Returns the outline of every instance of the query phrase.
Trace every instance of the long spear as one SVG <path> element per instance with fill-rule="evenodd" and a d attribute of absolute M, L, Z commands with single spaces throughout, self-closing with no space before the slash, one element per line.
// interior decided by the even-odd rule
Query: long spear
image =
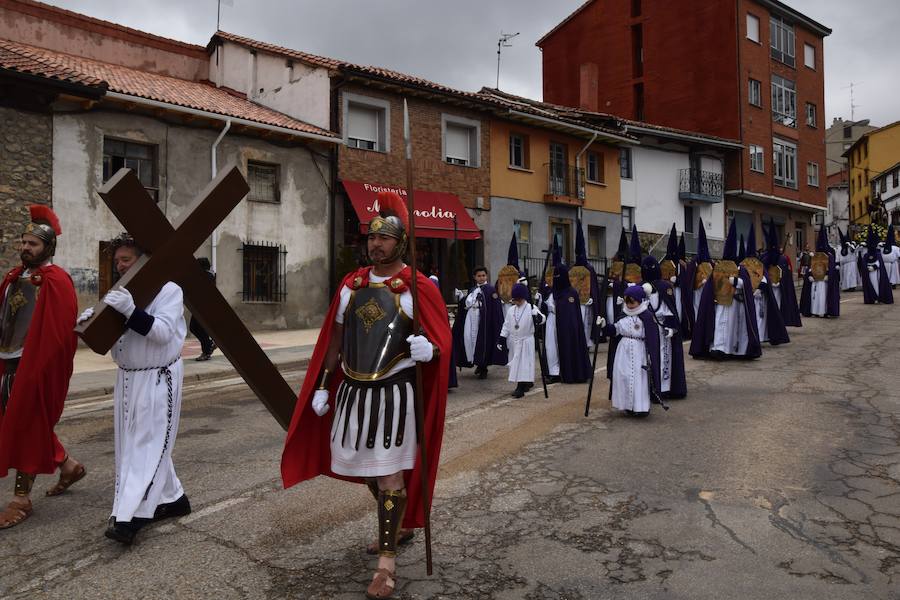
<path fill-rule="evenodd" d="M 429 471 L 424 433 L 424 401 L 422 385 L 422 371 L 421 364 L 417 362 L 415 367 L 416 375 L 415 412 L 417 436 L 420 451 L 422 498 L 424 521 L 426 560 L 426 569 L 428 576 L 432 575 L 433 570 L 432 561 L 431 533 L 430 520 L 430 492 L 428 482 Z M 407 201 L 409 229 L 408 234 L 409 238 L 411 278 L 411 291 L 413 315 L 413 330 L 416 335 L 420 334 L 420 327 L 417 290 L 417 268 L 412 154 L 409 117 L 407 102 L 404 97 L 403 130 L 406 156 L 407 176 Z"/>

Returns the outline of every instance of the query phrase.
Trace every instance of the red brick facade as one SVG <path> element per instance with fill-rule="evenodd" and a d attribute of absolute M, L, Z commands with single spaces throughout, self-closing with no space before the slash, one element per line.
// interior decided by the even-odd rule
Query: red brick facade
<path fill-rule="evenodd" d="M 490 120 L 477 112 L 411 96 L 407 100 L 409 108 L 414 164 L 415 189 L 456 194 L 466 208 L 476 208 L 477 197 L 482 199 L 482 208 L 490 209 Z M 359 181 L 394 186 L 406 186 L 406 165 L 403 138 L 403 96 L 362 85 L 357 84 L 341 87 L 339 125 L 343 131 L 343 93 L 349 93 L 388 101 L 390 105 L 390 151 L 386 153 L 341 146 L 339 153 L 338 175 L 341 180 Z M 476 167 L 447 164 L 444 160 L 442 134 L 442 113 L 480 122 L 480 164 Z"/>

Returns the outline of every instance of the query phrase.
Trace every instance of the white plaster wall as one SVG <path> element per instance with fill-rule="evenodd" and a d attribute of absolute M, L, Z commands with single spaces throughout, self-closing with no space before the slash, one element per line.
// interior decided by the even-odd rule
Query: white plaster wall
<path fill-rule="evenodd" d="M 212 54 L 210 62 L 210 79 L 218 85 L 230 88 L 247 94 L 248 99 L 319 127 L 329 130 L 330 120 L 330 81 L 327 69 L 310 67 L 299 61 L 293 61 L 293 70 L 289 69 L 285 58 L 259 51 L 254 56 L 247 48 L 231 42 L 225 42 L 218 50 L 218 64 L 216 64 L 216 52 Z"/>
<path fill-rule="evenodd" d="M 689 168 L 689 153 L 679 152 L 637 146 L 632 148 L 633 180 L 621 179 L 621 205 L 635 208 L 635 221 L 640 232 L 668 233 L 674 221 L 679 232 L 684 231 L 684 202 L 678 198 L 680 170 Z M 724 238 L 724 202 L 713 204 L 702 202 L 692 202 L 696 215 L 703 219 L 707 235 L 713 238 Z M 722 172 L 721 160 L 704 156 L 701 160 L 701 169 L 718 173 Z"/>

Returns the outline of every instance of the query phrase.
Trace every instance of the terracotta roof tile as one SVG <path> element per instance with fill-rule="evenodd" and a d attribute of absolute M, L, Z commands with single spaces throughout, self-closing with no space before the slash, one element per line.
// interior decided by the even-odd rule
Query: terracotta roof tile
<path fill-rule="evenodd" d="M 186 80 L 107 63 L 0 39 L 0 67 L 47 77 L 95 86 L 107 85 L 109 91 L 251 121 L 262 124 L 277 126 L 296 131 L 330 137 L 337 139 L 337 134 L 302 121 L 235 95 L 206 83 Z"/>

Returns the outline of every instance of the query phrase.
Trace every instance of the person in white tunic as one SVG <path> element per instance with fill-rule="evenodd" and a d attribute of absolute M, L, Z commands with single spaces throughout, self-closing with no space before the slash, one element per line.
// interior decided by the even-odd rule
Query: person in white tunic
<path fill-rule="evenodd" d="M 187 331 L 181 287 L 168 281 L 145 309 L 137 308 L 128 289 L 116 287 L 107 294 L 102 301 L 125 316 L 127 329 L 110 351 L 118 367 L 114 396 L 115 461 L 116 466 L 115 495 L 106 537 L 130 546 L 140 528 L 153 521 L 190 514 L 190 504 L 175 470 L 172 456 L 179 424 L 183 374 L 181 354 Z M 121 277 L 127 272 L 142 253 L 129 236 L 124 235 L 112 241 L 115 268 Z M 87 309 L 78 320 L 90 318 L 93 309 Z"/>
<path fill-rule="evenodd" d="M 858 257 L 857 248 L 856 244 L 848 240 L 840 230 L 839 231 L 841 238 L 841 248 L 837 253 L 837 257 L 840 267 L 841 291 L 853 290 L 862 285 L 857 263 Z"/>
<path fill-rule="evenodd" d="M 900 283 L 900 247 L 897 246 L 893 226 L 892 224 L 888 226 L 885 243 L 882 249 L 882 255 L 889 282 L 892 288 L 896 288 L 897 284 Z"/>
<path fill-rule="evenodd" d="M 538 308 L 527 302 L 529 292 L 527 286 L 521 283 L 517 283 L 512 287 L 510 308 L 507 314 L 501 329 L 501 345 L 505 345 L 508 349 L 509 361 L 507 365 L 509 370 L 508 381 L 518 384 L 511 396 L 518 398 L 523 397 L 526 391 L 533 387 L 535 374 L 535 341 L 534 337 L 535 325 L 543 323 L 544 317 Z"/>

